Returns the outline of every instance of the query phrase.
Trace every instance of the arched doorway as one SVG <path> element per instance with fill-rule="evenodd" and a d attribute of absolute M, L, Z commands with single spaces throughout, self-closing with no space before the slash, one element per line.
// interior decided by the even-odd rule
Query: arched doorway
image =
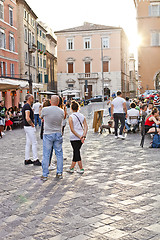
<path fill-rule="evenodd" d="M 156 90 L 160 90 L 160 72 L 156 75 L 155 84 Z"/>

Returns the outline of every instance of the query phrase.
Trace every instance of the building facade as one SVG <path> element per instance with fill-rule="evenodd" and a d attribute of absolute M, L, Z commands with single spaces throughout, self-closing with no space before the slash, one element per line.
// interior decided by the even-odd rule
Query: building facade
<path fill-rule="evenodd" d="M 19 103 L 20 91 L 17 86 L 12 85 L 12 80 L 19 77 L 18 59 L 18 55 L 17 32 L 17 5 L 15 1 L 7 0 L 0 0 L 0 99 L 4 99 L 6 107 L 8 108 L 12 106 L 17 106 L 18 108 Z M 9 83 L 10 81 L 10 84 L 6 84 Z"/>
<path fill-rule="evenodd" d="M 47 72 L 46 53 L 46 34 L 47 32 L 45 28 L 38 22 L 37 23 L 37 52 L 38 70 L 38 79 L 37 79 L 39 83 L 42 83 L 45 87 L 44 91 L 45 90 L 47 89 L 48 77 Z"/>
<path fill-rule="evenodd" d="M 70 97 L 74 96 L 86 99 L 98 95 L 102 95 L 102 90 L 104 85 L 104 94 L 109 96 L 118 90 L 122 90 L 124 96 L 129 94 L 129 64 L 128 41 L 126 36 L 122 28 L 110 27 L 102 25 L 98 25 L 85 22 L 83 26 L 73 28 L 55 32 L 57 39 L 57 53 L 58 65 L 57 74 L 58 92 L 63 94 L 68 92 Z"/>
<path fill-rule="evenodd" d="M 47 33 L 46 36 L 46 40 L 47 64 L 47 69 L 48 81 L 48 85 L 47 87 L 48 91 L 55 91 L 53 92 L 57 93 L 57 62 L 56 51 L 57 41 L 56 41 L 51 33 Z"/>
<path fill-rule="evenodd" d="M 30 7 L 25 0 L 16 0 L 17 2 L 17 13 L 18 33 L 18 45 L 19 65 L 20 78 L 31 80 L 33 84 L 32 85 L 32 90 L 35 96 L 36 96 L 37 91 L 39 90 L 36 86 L 38 73 L 37 72 L 37 22 L 36 24 L 37 17 L 36 15 Z M 24 101 L 24 97 L 29 89 L 27 91 L 25 90 L 23 91 L 22 98 Z"/>
<path fill-rule="evenodd" d="M 139 90 L 143 93 L 145 90 L 150 89 L 160 89 L 160 33 L 160 1 L 158 0 L 134 0 L 135 6 L 137 10 L 138 33 L 142 40 L 138 50 L 138 74 Z"/>
<path fill-rule="evenodd" d="M 137 96 L 138 92 L 138 80 L 136 76 L 135 63 L 135 61 L 134 54 L 130 54 L 129 63 L 129 87 L 130 95 L 128 95 L 132 98 L 135 98 Z"/>

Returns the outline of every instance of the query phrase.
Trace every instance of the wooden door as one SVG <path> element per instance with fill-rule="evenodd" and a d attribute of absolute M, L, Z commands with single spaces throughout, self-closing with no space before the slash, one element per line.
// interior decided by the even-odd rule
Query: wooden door
<path fill-rule="evenodd" d="M 88 90 L 88 95 L 85 96 L 85 99 L 89 99 L 92 98 L 92 85 L 89 85 L 87 86 Z M 86 94 L 87 91 L 86 86 L 84 86 L 84 90 Z"/>

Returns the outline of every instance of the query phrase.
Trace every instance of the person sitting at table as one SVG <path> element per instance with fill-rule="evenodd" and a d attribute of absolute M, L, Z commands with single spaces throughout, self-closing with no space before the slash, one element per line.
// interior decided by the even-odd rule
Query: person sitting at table
<path fill-rule="evenodd" d="M 145 133 L 155 133 L 155 126 L 156 126 L 158 134 L 160 135 L 160 127 L 159 129 L 160 122 L 160 118 L 158 109 L 155 107 L 154 107 L 152 111 L 151 116 L 148 117 L 145 122 Z"/>
<path fill-rule="evenodd" d="M 135 134 L 135 131 L 138 126 L 139 122 L 138 123 L 139 114 L 139 110 L 135 109 L 136 107 L 136 105 L 133 101 L 130 106 L 132 108 L 128 110 L 127 113 L 127 120 L 125 122 L 125 126 L 129 134 L 130 131 L 131 133 L 131 129 L 130 128 L 132 124 L 133 126 L 133 130 L 132 130 Z"/>

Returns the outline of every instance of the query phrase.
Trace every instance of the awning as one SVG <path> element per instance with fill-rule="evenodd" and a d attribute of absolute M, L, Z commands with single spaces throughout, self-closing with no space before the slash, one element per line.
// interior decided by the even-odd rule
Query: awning
<path fill-rule="evenodd" d="M 43 89 L 43 84 L 37 83 L 33 83 L 33 89 Z"/>
<path fill-rule="evenodd" d="M 18 80 L 14 80 L 6 78 L 0 78 L 0 91 L 3 91 L 11 89 L 26 89 L 24 88 L 28 89 L 29 88 L 29 84 L 28 81 Z M 33 83 L 33 89 L 43 89 L 43 84 L 37 83 Z"/>
<path fill-rule="evenodd" d="M 39 92 L 39 94 L 44 95 L 57 95 L 53 92 L 48 91 L 44 92 Z"/>
<path fill-rule="evenodd" d="M 29 86 L 28 81 L 16 80 L 1 78 L 0 79 L 0 91 L 2 91 L 12 89 L 21 89 L 25 88 Z"/>
<path fill-rule="evenodd" d="M 64 90 L 64 91 L 60 93 L 63 95 L 67 95 L 67 96 L 71 95 L 75 95 L 81 92 L 79 91 L 81 90 L 73 90 L 67 89 L 69 90 Z"/>

